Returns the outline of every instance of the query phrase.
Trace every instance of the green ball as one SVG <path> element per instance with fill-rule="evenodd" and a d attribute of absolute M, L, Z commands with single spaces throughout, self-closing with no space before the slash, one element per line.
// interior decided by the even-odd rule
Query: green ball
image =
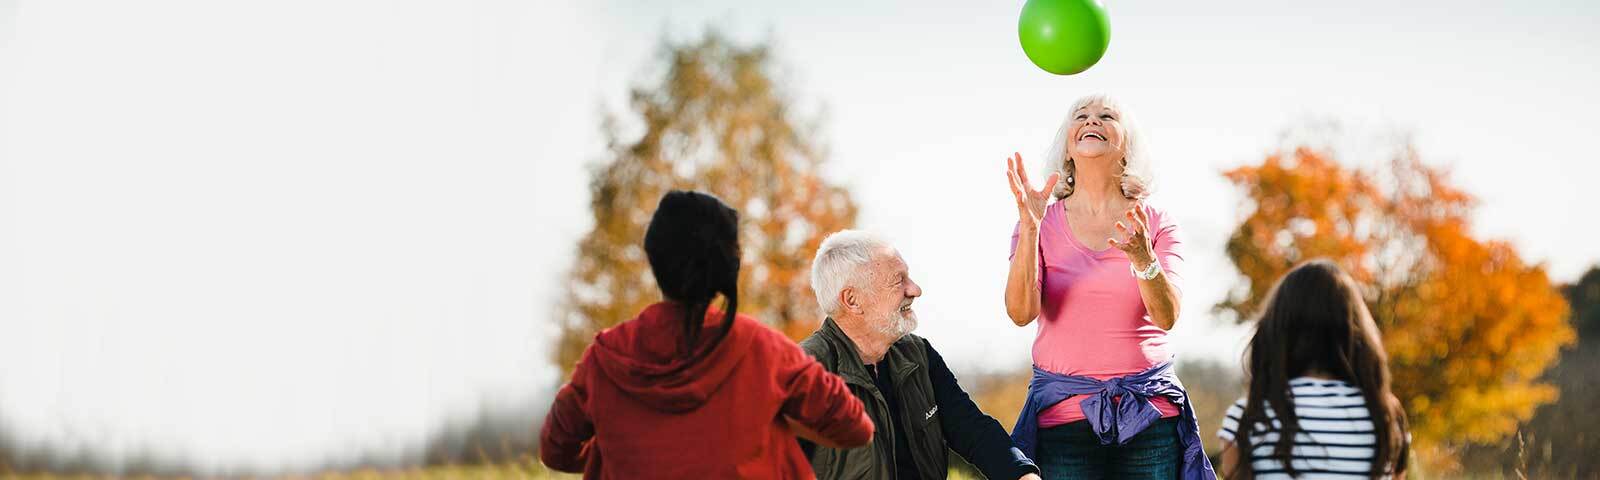
<path fill-rule="evenodd" d="M 1018 26 L 1018 33 L 1022 47 L 1027 56 L 1035 65 L 1048 72 L 1060 75 L 1068 75 L 1082 72 L 1097 63 L 1103 56 L 1109 43 L 1110 27 L 1107 15 L 1098 0 L 1028 0 L 1022 10 Z"/>

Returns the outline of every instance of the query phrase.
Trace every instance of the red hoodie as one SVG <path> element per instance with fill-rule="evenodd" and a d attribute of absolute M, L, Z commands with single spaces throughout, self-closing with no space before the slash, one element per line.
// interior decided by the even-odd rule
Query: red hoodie
<path fill-rule="evenodd" d="M 728 335 L 709 353 L 689 367 L 678 369 L 685 361 L 681 353 L 683 307 L 670 301 L 651 305 L 633 319 L 599 333 L 576 366 L 570 383 L 561 388 L 541 430 L 541 461 L 554 470 L 584 473 L 585 478 L 813 478 L 813 473 L 784 417 L 817 433 L 822 439 L 849 447 L 865 446 L 872 438 L 873 426 L 862 405 L 840 378 L 830 373 L 789 339 L 746 316 L 738 314 Z M 720 328 L 722 313 L 710 310 L 698 341 L 711 342 Z"/>

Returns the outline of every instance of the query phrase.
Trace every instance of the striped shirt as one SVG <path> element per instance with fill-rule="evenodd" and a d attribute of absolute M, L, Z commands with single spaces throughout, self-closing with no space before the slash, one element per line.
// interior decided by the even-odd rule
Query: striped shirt
<path fill-rule="evenodd" d="M 1290 381 L 1292 399 L 1301 430 L 1297 433 L 1290 460 L 1300 479 L 1341 479 L 1368 478 L 1376 440 L 1372 421 L 1360 389 L 1343 381 L 1298 377 Z M 1272 429 L 1258 423 L 1251 437 L 1252 451 L 1249 458 L 1256 479 L 1290 479 L 1283 464 L 1271 455 L 1279 438 L 1278 430 L 1282 426 L 1268 405 L 1264 413 L 1272 424 Z M 1234 442 L 1247 399 L 1242 397 L 1228 409 L 1217 436 L 1226 443 Z"/>

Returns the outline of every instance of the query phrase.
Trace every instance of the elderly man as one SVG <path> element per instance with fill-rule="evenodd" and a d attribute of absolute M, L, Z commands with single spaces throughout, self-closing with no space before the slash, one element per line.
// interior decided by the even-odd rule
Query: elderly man
<path fill-rule="evenodd" d="M 827 316 L 819 330 L 800 344 L 828 370 L 842 376 L 852 393 L 862 400 L 877 429 L 871 444 L 856 449 L 834 449 L 802 443 L 819 479 L 943 479 L 948 473 L 946 448 L 955 451 L 991 479 L 1038 479 L 1039 469 L 1015 447 L 999 423 L 981 411 L 958 384 L 956 379 L 929 341 L 910 333 L 918 323 L 911 304 L 923 291 L 909 276 L 907 266 L 897 251 L 884 242 L 863 232 L 847 230 L 830 235 L 819 248 L 812 268 L 812 285 L 822 310 Z"/>

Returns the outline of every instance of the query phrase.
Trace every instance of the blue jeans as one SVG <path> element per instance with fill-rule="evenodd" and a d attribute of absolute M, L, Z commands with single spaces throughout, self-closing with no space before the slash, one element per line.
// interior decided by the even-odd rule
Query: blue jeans
<path fill-rule="evenodd" d="M 1087 421 L 1080 421 L 1040 430 L 1035 462 L 1042 471 L 1042 477 L 1049 480 L 1104 479 L 1149 479 L 1170 480 L 1178 477 L 1182 454 L 1177 427 L 1180 416 L 1159 419 L 1124 445 L 1102 445 L 1091 430 Z"/>

